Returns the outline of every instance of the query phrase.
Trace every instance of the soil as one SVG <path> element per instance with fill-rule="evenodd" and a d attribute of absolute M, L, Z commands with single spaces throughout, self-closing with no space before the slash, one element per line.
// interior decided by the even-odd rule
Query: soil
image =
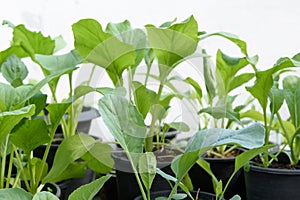
<path fill-rule="evenodd" d="M 296 170 L 300 170 L 300 163 L 299 163 L 295 166 L 291 166 L 289 162 L 285 157 L 286 156 L 279 157 L 278 161 L 273 161 L 268 167 L 268 168 L 279 169 Z M 255 157 L 253 161 L 256 163 L 262 164 L 262 163 L 259 157 Z"/>

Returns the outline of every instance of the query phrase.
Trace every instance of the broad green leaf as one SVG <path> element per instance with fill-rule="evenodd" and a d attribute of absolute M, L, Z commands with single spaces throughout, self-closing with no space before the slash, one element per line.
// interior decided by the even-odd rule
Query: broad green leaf
<path fill-rule="evenodd" d="M 160 121 L 166 117 L 167 111 L 162 105 L 158 104 L 155 104 L 151 106 L 150 111 L 152 118 L 156 119 L 156 120 Z"/>
<path fill-rule="evenodd" d="M 15 89 L 11 86 L 3 83 L 0 83 L 0 94 L 1 92 L 0 99 L 0 110 L 1 112 L 8 111 L 12 110 L 15 102 L 16 97 L 16 93 Z"/>
<path fill-rule="evenodd" d="M 105 144 L 98 141 L 99 142 L 95 142 L 94 146 L 84 155 L 82 157 L 83 160 L 87 162 L 88 167 L 94 171 L 101 174 L 105 174 L 110 172 L 114 164 L 114 162 L 111 156 L 112 148 L 109 144 Z"/>
<path fill-rule="evenodd" d="M 67 168 L 63 170 L 60 174 L 51 180 L 51 182 L 58 182 L 71 179 L 74 178 L 81 178 L 85 176 L 86 172 L 86 163 L 80 162 L 75 161 L 75 162 L 70 163 L 67 167 Z M 48 173 L 44 174 L 47 175 L 47 174 Z M 45 177 L 44 175 L 43 177 Z"/>
<path fill-rule="evenodd" d="M 268 98 L 269 92 L 272 87 L 274 83 L 273 79 L 273 75 L 277 72 L 283 69 L 291 67 L 299 67 L 300 65 L 298 61 L 285 57 L 279 59 L 272 68 L 264 71 L 260 71 L 256 73 L 256 79 L 255 84 L 251 87 L 246 87 L 246 88 L 252 95 L 252 96 L 256 98 L 261 106 L 265 113 L 267 106 L 268 102 Z"/>
<path fill-rule="evenodd" d="M 187 196 L 187 194 L 182 193 L 179 193 L 172 195 L 172 199 L 177 200 L 185 199 Z"/>
<path fill-rule="evenodd" d="M 64 139 L 62 143 L 60 145 L 55 155 L 53 166 L 45 178 L 43 179 L 43 183 L 50 182 L 60 176 L 67 167 L 76 160 L 83 156 L 84 155 L 94 146 L 95 142 L 95 141 L 91 136 L 84 134 L 77 134 Z"/>
<path fill-rule="evenodd" d="M 35 107 L 34 105 L 30 105 L 25 107 L 24 107 L 17 110 L 5 112 L 0 112 L 0 142 L 2 142 L 6 136 L 10 133 L 15 126 L 24 118 L 32 116 L 35 112 Z"/>
<path fill-rule="evenodd" d="M 230 86 L 231 82 L 234 78 L 238 71 L 242 69 L 248 65 L 249 64 L 248 60 L 244 57 L 245 58 L 237 58 L 231 57 L 218 50 L 217 54 L 216 63 L 217 70 L 220 75 L 222 79 L 225 91 L 227 94 L 230 90 Z"/>
<path fill-rule="evenodd" d="M 264 139 L 265 131 L 263 127 L 259 123 L 255 123 L 249 127 L 237 130 L 233 130 L 223 129 L 216 128 L 198 131 L 194 136 L 190 139 L 186 148 L 186 152 L 195 151 L 201 149 L 210 149 L 213 147 L 226 144 L 233 144 L 238 145 L 242 147 L 250 149 L 262 146 L 264 143 Z"/>
<path fill-rule="evenodd" d="M 32 200 L 59 200 L 59 198 L 50 192 L 43 191 L 41 192 L 36 193 L 33 197 Z"/>
<path fill-rule="evenodd" d="M 192 151 L 188 152 L 185 152 L 185 153 L 174 158 L 171 165 L 171 168 L 174 173 L 179 181 L 181 181 L 188 172 L 197 161 L 199 158 L 199 152 L 197 151 Z"/>
<path fill-rule="evenodd" d="M 151 152 L 145 152 L 139 159 L 139 165 L 138 165 L 140 176 L 144 185 L 145 186 L 147 191 L 150 190 L 151 187 L 156 174 L 156 169 L 157 163 L 155 155 Z"/>
<path fill-rule="evenodd" d="M 66 42 L 61 35 L 54 38 L 55 43 L 55 47 L 53 51 L 54 53 L 64 48 L 64 46 L 65 48 L 67 44 Z"/>
<path fill-rule="evenodd" d="M 16 55 L 11 55 L 13 56 L 9 56 L 4 63 L 3 62 L 0 68 L 2 74 L 5 79 L 15 87 L 22 85 L 22 81 L 27 77 L 28 73 L 27 67 L 25 65 Z"/>
<path fill-rule="evenodd" d="M 214 189 L 215 190 L 216 196 L 220 196 L 223 190 L 223 184 L 221 179 L 219 182 L 218 180 L 218 182 Z"/>
<path fill-rule="evenodd" d="M 83 19 L 72 25 L 72 28 L 75 40 L 75 48 L 79 54 L 86 60 L 99 66 L 105 68 L 112 81 L 115 85 L 121 85 L 122 75 L 123 71 L 135 63 L 136 55 L 134 48 L 132 46 L 120 41 L 117 37 L 103 31 L 101 26 L 96 20 L 90 19 Z"/>
<path fill-rule="evenodd" d="M 178 131 L 187 132 L 191 129 L 189 127 L 186 123 L 182 122 L 173 122 L 165 124 L 169 127 L 170 127 Z"/>
<path fill-rule="evenodd" d="M 196 92 L 199 97 L 200 100 L 202 97 L 202 90 L 199 84 L 193 79 L 189 77 L 184 80 L 184 81 L 192 86 Z"/>
<path fill-rule="evenodd" d="M 300 94 L 300 78 L 296 76 L 288 76 L 283 80 L 284 96 L 285 100 L 286 100 L 290 115 L 292 122 L 294 125 L 296 129 L 300 126 L 300 100 L 299 102 Z"/>
<path fill-rule="evenodd" d="M 133 82 L 134 88 L 134 100 L 138 110 L 143 116 L 143 118 L 145 118 L 150 110 L 150 109 L 153 104 L 154 101 L 155 103 L 156 94 L 155 92 L 146 88 L 145 86 L 138 82 Z"/>
<path fill-rule="evenodd" d="M 43 94 L 37 94 L 35 95 L 28 100 L 28 104 L 34 104 L 36 106 L 35 111 L 35 115 L 32 116 L 34 117 L 40 114 L 44 109 L 46 107 L 47 95 Z"/>
<path fill-rule="evenodd" d="M 241 200 L 241 197 L 239 195 L 235 195 L 231 198 L 229 199 L 231 200 Z"/>
<path fill-rule="evenodd" d="M 300 129 L 297 129 L 293 136 L 292 141 L 290 147 L 291 145 L 291 159 L 292 157 L 291 162 L 292 160 L 291 165 L 295 166 L 296 165 L 297 165 L 300 159 L 300 148 L 299 150 L 300 142 Z"/>
<path fill-rule="evenodd" d="M 214 36 L 219 36 L 227 39 L 234 43 L 239 47 L 241 51 L 244 55 L 248 56 L 247 50 L 247 46 L 246 42 L 238 38 L 239 37 L 235 35 L 227 32 L 218 32 L 214 33 L 205 35 L 199 39 L 202 40 L 209 37 Z"/>
<path fill-rule="evenodd" d="M 251 80 L 255 75 L 254 73 L 246 73 L 242 74 L 238 76 L 234 77 L 230 83 L 229 87 L 229 91 L 231 91 L 236 88 Z"/>
<path fill-rule="evenodd" d="M 32 200 L 32 194 L 31 194 L 27 192 L 23 189 L 19 188 L 9 188 L 7 189 L 1 189 L 0 192 L 0 199 L 7 200 Z"/>
<path fill-rule="evenodd" d="M 146 27 L 148 35 L 148 39 L 150 46 L 153 50 L 158 60 L 160 71 L 162 78 L 166 77 L 170 72 L 170 70 L 174 68 L 179 64 L 178 61 L 183 61 L 183 59 L 192 54 L 193 54 L 197 47 L 198 39 L 198 25 L 196 21 L 193 16 L 192 16 L 187 19 L 181 23 L 174 24 L 167 28 L 157 28 L 151 25 L 147 25 Z"/>
<path fill-rule="evenodd" d="M 227 118 L 234 121 L 238 123 L 240 123 L 240 118 L 239 113 L 236 112 L 231 109 L 225 107 L 225 106 L 223 107 L 212 107 L 204 108 L 199 111 L 199 114 L 203 113 L 207 113 L 211 115 L 215 118 L 218 119 Z"/>
<path fill-rule="evenodd" d="M 175 18 L 171 21 L 169 21 L 165 22 L 158 27 L 162 28 L 166 28 L 169 27 L 177 21 L 177 18 Z"/>
<path fill-rule="evenodd" d="M 10 138 L 13 144 L 28 153 L 37 147 L 50 141 L 50 137 L 48 132 L 48 128 L 44 120 L 40 118 L 36 118 L 38 119 L 31 120 L 27 120 L 23 121 L 21 125 L 16 128 L 18 129 L 14 129 L 12 134 Z"/>
<path fill-rule="evenodd" d="M 51 103 L 53 104 L 49 104 L 46 108 L 49 114 L 49 117 L 52 128 L 56 128 L 59 124 L 66 113 L 67 110 L 71 104 L 72 103 Z"/>
<path fill-rule="evenodd" d="M 130 21 L 126 20 L 120 23 L 108 23 L 108 24 L 106 28 L 106 32 L 110 33 L 115 36 L 121 41 L 125 43 L 129 44 L 133 46 L 136 52 L 136 57 L 135 64 L 131 67 L 135 67 L 139 65 L 142 60 L 143 59 L 146 45 L 146 34 L 140 29 L 133 29 L 131 26 Z"/>
<path fill-rule="evenodd" d="M 244 152 L 236 157 L 235 160 L 235 164 L 234 173 L 236 173 L 251 160 L 256 156 L 261 153 L 266 151 L 270 148 L 274 146 L 275 145 L 269 145 L 265 146 L 253 148 Z"/>
<path fill-rule="evenodd" d="M 110 175 L 106 175 L 88 184 L 82 186 L 77 189 L 69 196 L 69 200 L 92 200 L 94 196 L 98 193 L 105 183 L 111 176 Z"/>
<path fill-rule="evenodd" d="M 216 86 L 215 79 L 210 62 L 208 57 L 204 56 L 203 59 L 203 67 L 204 79 L 207 93 L 209 97 L 210 102 L 212 102 L 213 99 L 216 95 Z M 203 48 L 202 53 L 205 54 L 206 54 L 206 52 Z"/>
<path fill-rule="evenodd" d="M 81 63 L 83 59 L 82 58 L 75 50 L 73 50 L 68 53 L 63 55 L 43 55 L 37 54 L 35 55 L 35 59 L 41 64 L 42 68 L 48 72 L 50 73 L 46 75 L 62 72 L 61 71 L 69 69 L 75 69 L 76 66 Z"/>
<path fill-rule="evenodd" d="M 280 89 L 274 87 L 273 86 L 270 90 L 269 96 L 271 104 L 270 105 L 270 109 L 273 114 L 277 113 L 283 104 L 284 102 L 284 91 Z"/>
<path fill-rule="evenodd" d="M 106 125 L 114 137 L 120 144 L 123 150 L 127 152 L 142 153 L 143 149 L 143 144 L 146 137 L 146 126 L 143 120 L 142 116 L 138 111 L 136 107 L 130 103 L 128 101 L 125 97 L 117 95 L 107 95 L 99 100 L 99 111 Z"/>
<path fill-rule="evenodd" d="M 0 64 L 2 64 L 6 58 L 14 54 L 20 58 L 29 57 L 34 58 L 34 54 L 40 54 L 49 55 L 53 53 L 55 46 L 55 41 L 50 38 L 49 36 L 47 37 L 43 36 L 40 32 L 33 32 L 25 28 L 23 24 L 13 27 L 13 37 L 11 46 L 7 49 L 1 52 L 0 53 Z"/>

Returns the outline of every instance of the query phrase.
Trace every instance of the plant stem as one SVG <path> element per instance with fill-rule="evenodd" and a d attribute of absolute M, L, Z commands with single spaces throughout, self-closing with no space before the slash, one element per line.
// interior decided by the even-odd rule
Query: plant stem
<path fill-rule="evenodd" d="M 1 173 L 0 188 L 4 188 L 4 181 L 5 175 L 6 159 L 6 155 L 8 143 L 8 137 L 10 136 L 6 136 L 5 141 L 5 142 L 2 154 L 2 160 L 1 169 Z"/>
<path fill-rule="evenodd" d="M 148 152 L 152 152 L 153 146 L 153 139 L 155 128 L 155 124 L 156 120 L 157 120 L 155 116 L 152 116 L 151 125 L 150 123 L 150 128 L 149 132 L 145 141 L 145 150 Z M 157 95 L 155 100 L 155 104 L 159 104 L 159 101 L 162 93 L 163 87 L 163 83 L 161 82 L 159 87 Z M 155 113 L 156 111 L 157 110 L 152 111 Z"/>
<path fill-rule="evenodd" d="M 23 180 L 25 184 L 27 190 L 32 193 L 31 188 L 28 182 L 28 179 L 26 175 L 25 171 L 23 167 L 22 162 L 20 158 L 19 153 L 18 153 L 16 148 L 13 144 L 13 149 L 15 153 L 16 158 L 20 169 L 21 171 L 22 177 L 23 175 Z"/>

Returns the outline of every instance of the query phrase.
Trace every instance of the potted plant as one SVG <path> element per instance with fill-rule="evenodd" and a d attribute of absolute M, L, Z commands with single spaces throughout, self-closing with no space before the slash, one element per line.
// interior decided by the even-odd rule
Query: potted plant
<path fill-rule="evenodd" d="M 299 198 L 299 195 L 291 182 L 299 180 L 299 170 L 294 166 L 297 166 L 299 159 L 299 153 L 298 155 L 299 146 L 297 142 L 298 128 L 297 116 L 298 114 L 296 99 L 298 94 L 297 90 L 298 80 L 298 76 L 289 76 L 283 79 L 283 85 L 280 80 L 280 75 L 292 68 L 299 66 L 299 56 L 298 54 L 291 58 L 285 57 L 279 59 L 272 68 L 262 71 L 257 72 L 255 84 L 247 89 L 258 102 L 261 107 L 262 113 L 258 112 L 250 111 L 244 114 L 245 117 L 250 117 L 255 119 L 258 121 L 262 120 L 266 130 L 265 145 L 269 144 L 271 132 L 273 130 L 278 130 L 285 139 L 283 146 L 279 147 L 272 151 L 264 151 L 257 159 L 253 160 L 245 174 L 247 194 L 247 199 L 266 199 Z M 287 105 L 289 113 L 286 121 L 280 115 L 281 108 L 285 101 Z M 269 184 L 264 184 L 266 180 Z M 277 165 L 281 165 L 280 169 Z M 255 181 L 255 187 L 253 185 Z M 259 192 L 263 190 L 265 192 Z"/>
<path fill-rule="evenodd" d="M 145 33 L 141 34 L 138 30 L 132 32 L 130 27 L 126 21 L 120 24 L 109 24 L 105 32 L 97 21 L 90 19 L 83 19 L 73 25 L 73 31 L 75 39 L 75 47 L 79 54 L 86 60 L 96 64 L 104 68 L 111 79 L 116 89 L 111 96 L 113 99 L 103 98 L 104 104 L 100 103 L 99 110 L 105 122 L 109 124 L 107 110 L 108 106 L 119 105 L 118 110 L 120 113 L 121 117 L 113 121 L 123 127 L 128 124 L 127 130 L 115 130 L 110 123 L 108 127 L 113 135 L 124 151 L 125 159 L 128 163 L 125 168 L 130 171 L 137 170 L 128 162 L 132 160 L 130 153 L 143 153 L 143 149 L 148 152 L 153 152 L 154 146 L 159 151 L 164 148 L 163 138 L 165 134 L 158 134 L 161 130 L 161 123 L 166 114 L 171 97 L 165 98 L 162 96 L 164 85 L 171 71 L 181 62 L 194 52 L 197 46 L 197 24 L 192 16 L 182 23 L 175 24 L 167 28 L 157 28 L 151 25 L 147 26 L 149 49 L 146 49 L 146 58 L 149 69 L 152 65 L 153 57 L 157 57 L 160 75 L 157 77 L 159 85 L 156 92 L 147 87 L 147 77 L 150 76 L 148 72 L 144 84 L 133 80 L 135 73 L 136 67 L 140 62 L 140 57 L 144 58 L 145 46 L 145 41 L 142 47 L 135 45 L 141 40 L 145 40 Z M 127 70 L 130 78 L 128 94 L 130 103 L 121 97 L 127 92 L 124 92 L 124 85 L 123 72 Z M 165 33 L 170 46 L 160 47 L 158 41 L 154 38 Z M 132 198 L 139 194 L 138 187 L 144 192 L 140 185 L 136 185 L 135 193 L 129 195 L 127 183 L 127 190 L 124 186 L 125 191 L 120 198 Z M 139 121 L 141 127 L 136 127 L 133 123 L 132 128 L 128 128 L 130 123 L 126 122 L 130 117 L 135 118 Z M 129 140 L 133 141 L 138 140 L 138 147 L 130 148 L 131 144 L 127 144 Z M 145 124 L 146 115 L 151 115 L 151 119 L 149 125 L 149 129 Z M 136 39 L 129 42 L 124 39 L 129 35 Z M 137 178 L 140 183 L 140 177 L 129 174 L 133 179 Z M 164 59 L 165 55 L 170 57 L 166 64 Z M 178 36 L 177 40 L 171 40 L 172 37 Z M 181 47 L 175 47 L 175 43 L 179 43 Z M 118 33 L 120 36 L 113 36 L 113 33 Z M 184 48 L 186 51 L 182 52 L 179 48 Z M 135 116 L 128 116 L 128 112 L 133 114 Z M 93 37 L 96 39 L 91 41 L 89 37 Z M 131 104 L 136 106 L 133 111 Z M 153 143 L 155 137 L 157 144 Z M 127 27 L 121 30 L 120 27 Z M 126 142 L 122 138 L 124 135 Z M 142 50 L 142 55 L 139 54 Z M 134 127 L 140 130 L 135 130 Z"/>

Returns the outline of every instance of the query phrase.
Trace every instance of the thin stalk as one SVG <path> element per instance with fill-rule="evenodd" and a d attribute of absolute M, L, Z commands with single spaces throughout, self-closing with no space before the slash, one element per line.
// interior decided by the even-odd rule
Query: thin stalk
<path fill-rule="evenodd" d="M 5 144 L 2 154 L 2 158 L 1 171 L 0 184 L 0 188 L 4 188 L 4 182 L 5 174 L 6 162 L 6 158 L 8 142 L 8 137 L 10 136 L 6 136 L 5 140 Z"/>
<path fill-rule="evenodd" d="M 10 180 L 12 171 L 12 167 L 13 163 L 14 153 L 12 149 L 10 155 L 9 166 L 8 171 L 6 184 L 5 188 L 9 188 Z"/>
<path fill-rule="evenodd" d="M 288 134 L 288 132 L 285 126 L 281 117 L 279 113 L 277 111 L 276 115 L 277 117 L 281 127 L 283 131 L 283 133 L 286 139 L 287 139 L 287 143 L 290 144 L 291 144 L 291 139 Z"/>
<path fill-rule="evenodd" d="M 145 150 L 148 152 L 152 152 L 153 146 L 153 137 L 155 129 L 155 126 L 156 118 L 152 116 L 151 124 L 150 125 L 150 129 L 147 137 L 145 141 Z M 155 104 L 158 104 L 162 93 L 163 87 L 163 83 L 161 82 L 159 87 L 155 102 Z M 154 112 L 155 114 L 155 111 Z"/>
<path fill-rule="evenodd" d="M 28 182 L 28 179 L 24 170 L 21 159 L 20 160 L 19 153 L 17 151 L 16 147 L 13 145 L 13 149 L 15 153 L 16 158 L 20 169 L 21 171 L 22 177 L 23 175 L 23 180 L 28 191 L 32 193 L 31 188 Z"/>
<path fill-rule="evenodd" d="M 268 165 L 269 165 L 273 162 L 275 158 L 277 158 L 279 154 L 283 152 L 284 148 L 288 145 L 286 144 L 280 149 L 281 150 L 277 152 L 275 156 L 274 155 L 270 161 L 269 161 Z"/>
<path fill-rule="evenodd" d="M 140 190 L 142 194 L 142 196 L 144 200 L 148 200 L 142 184 L 140 178 L 138 174 L 138 172 L 135 167 L 133 163 L 133 160 L 129 152 L 127 151 L 129 150 L 126 150 L 126 154 L 129 160 L 135 176 Z"/>

